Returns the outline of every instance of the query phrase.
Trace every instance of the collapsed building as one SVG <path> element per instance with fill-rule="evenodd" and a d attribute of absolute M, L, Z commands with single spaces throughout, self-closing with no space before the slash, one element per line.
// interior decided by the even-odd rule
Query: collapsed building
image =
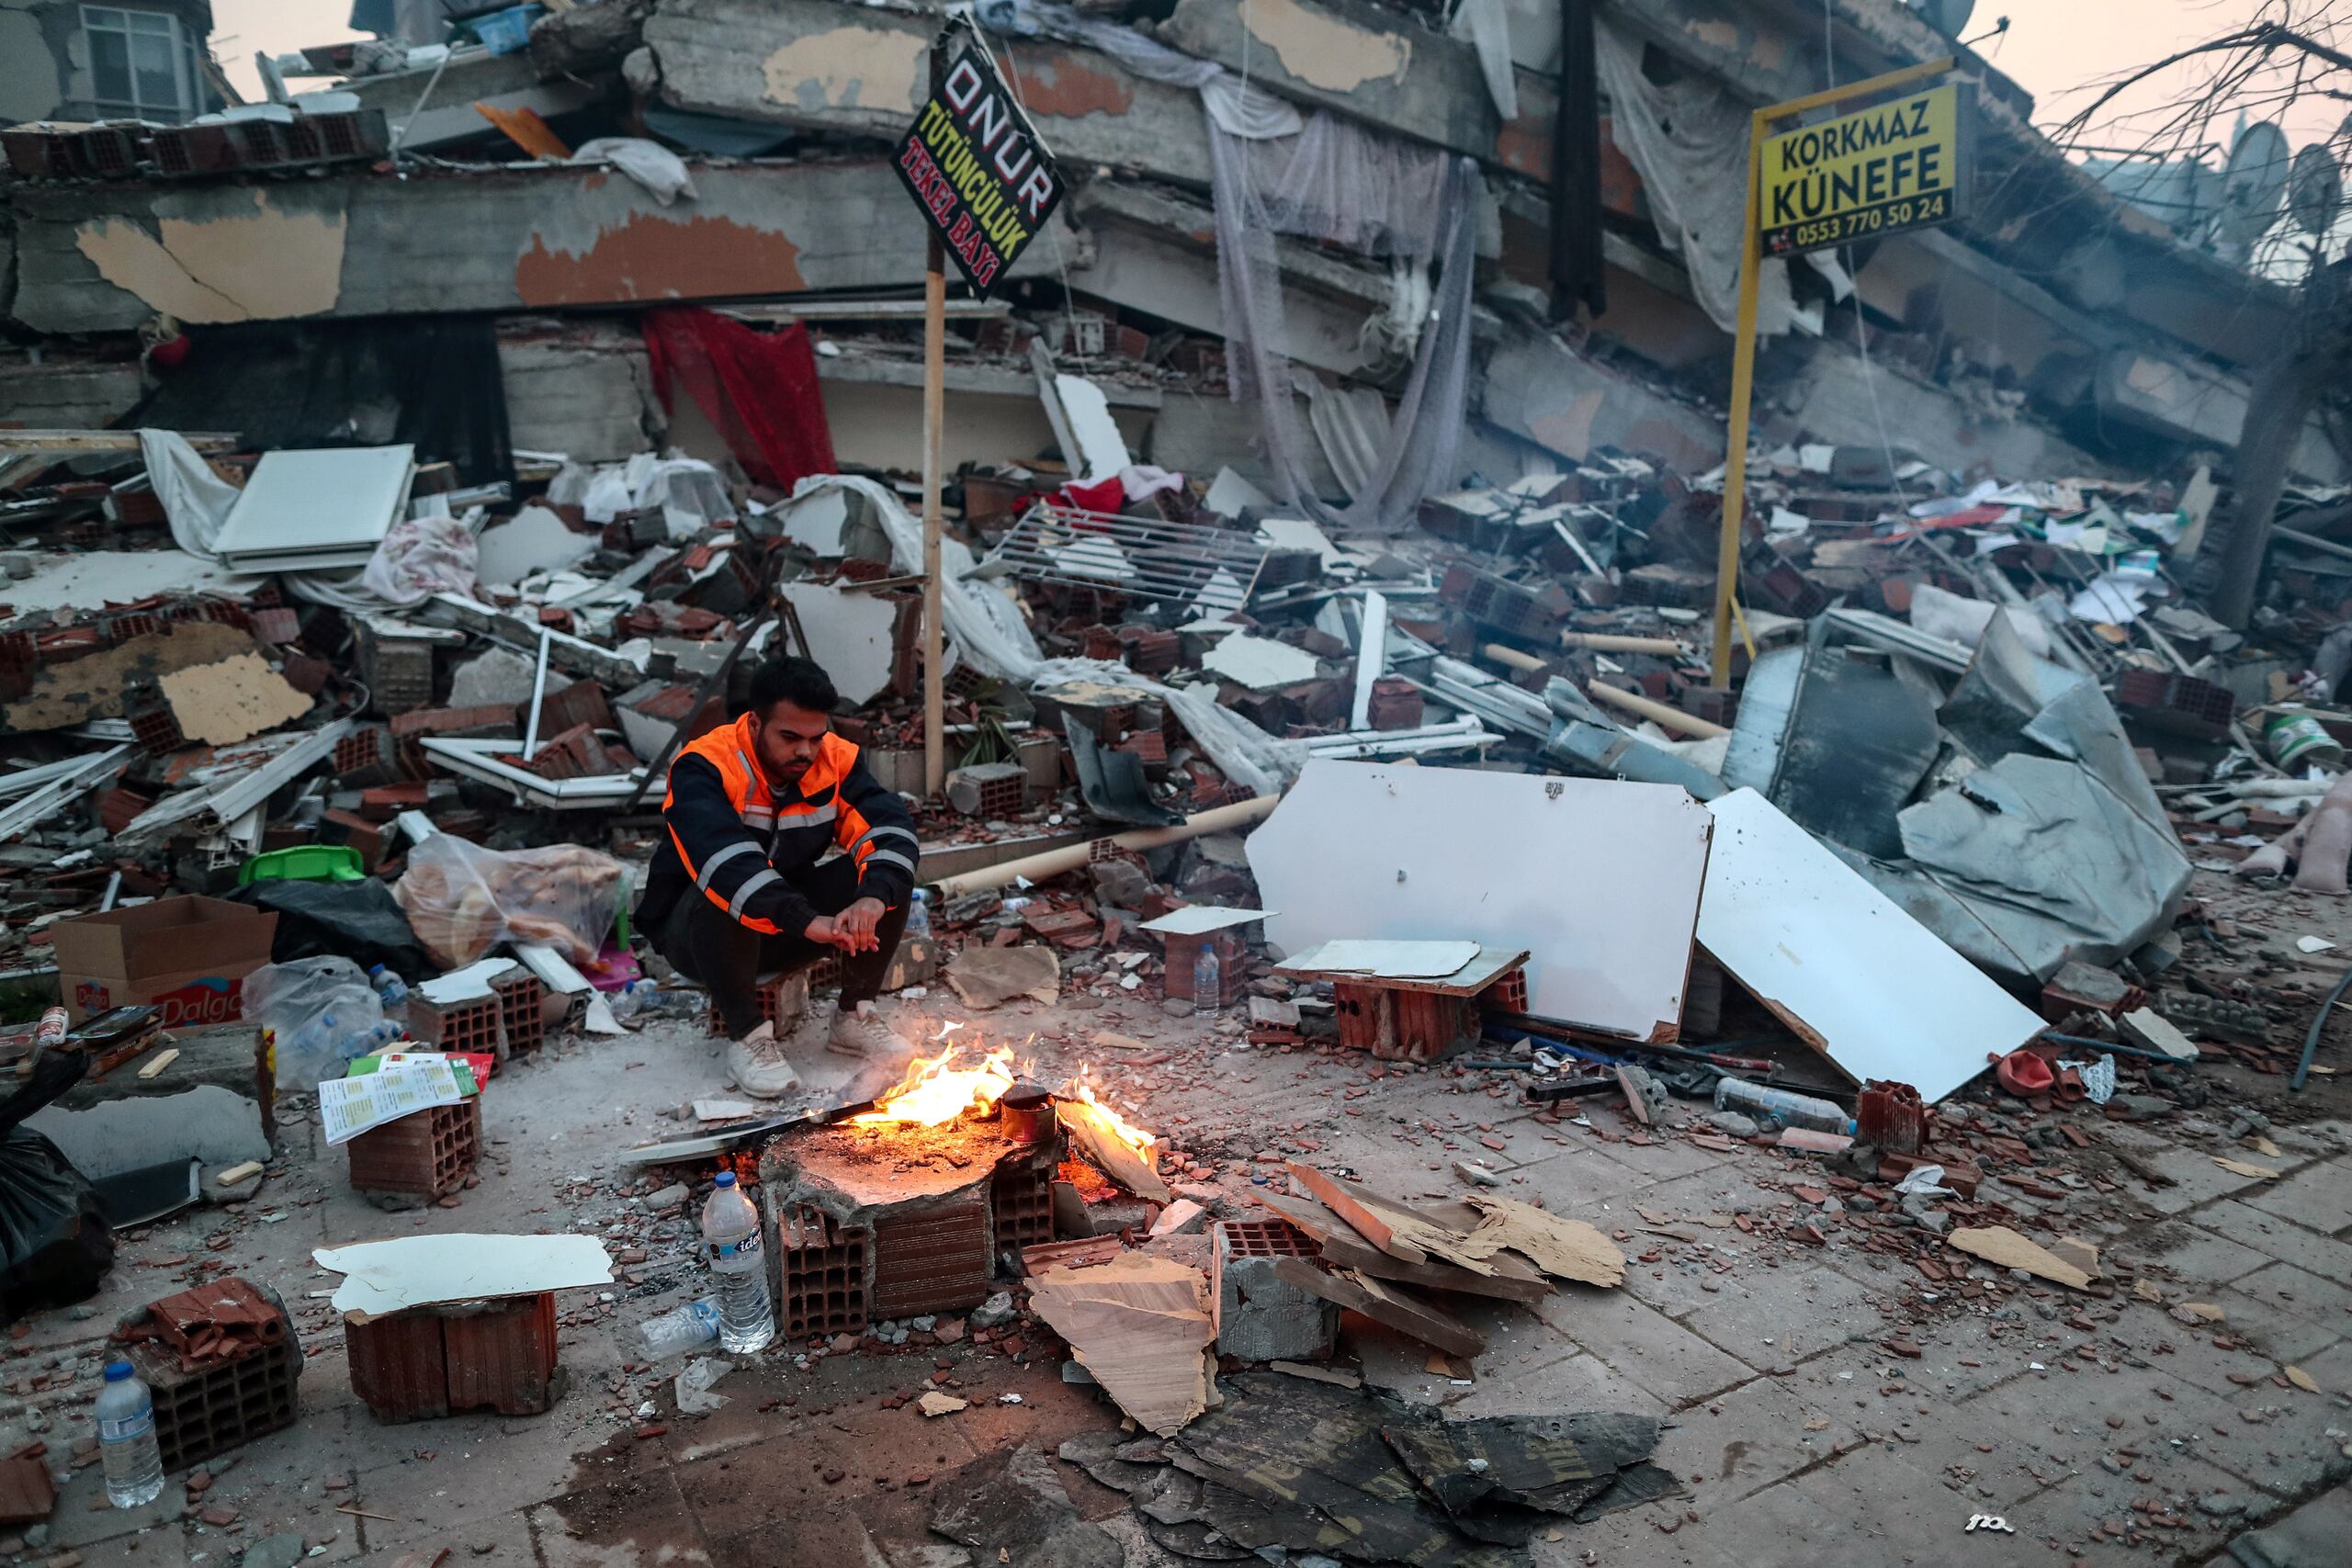
<path fill-rule="evenodd" d="M 1616 449 L 1698 471 L 1720 460 L 1747 109 L 1951 52 L 1980 85 L 1974 201 L 1956 224 L 1766 267 L 1758 417 L 1760 438 L 1852 448 L 1842 461 L 1882 468 L 1908 456 L 2021 479 L 2144 470 L 2236 441 L 2256 363 L 2292 317 L 2291 291 L 2183 242 L 2106 192 L 2033 130 L 2027 94 L 1894 0 L 1840 0 L 1829 9 L 1687 0 L 1667 6 L 1483 0 L 1455 12 L 1325 0 L 1182 0 L 1175 6 L 984 6 L 991 48 L 1075 187 L 998 306 L 958 304 L 948 378 L 949 469 L 1047 451 L 1055 435 L 1035 392 L 1032 344 L 1096 380 L 1136 460 L 1202 474 L 1227 466 L 1285 502 L 1294 484 L 1367 518 L 1400 510 L 1365 502 L 1389 432 L 1466 415 L 1437 491 L 1476 473 L 1498 483 Z M 601 0 L 541 17 L 524 48 L 343 46 L 277 62 L 306 93 L 175 130 L 156 159 L 28 151 L 16 160 L 0 241 L 1 419 L 33 428 L 101 427 L 232 351 L 313 379 L 430 321 L 493 346 L 512 446 L 609 462 L 661 442 L 723 462 L 725 443 L 665 392 L 639 317 L 663 304 L 707 302 L 763 327 L 802 320 L 823 336 L 816 374 L 842 465 L 903 472 L 919 467 L 921 220 L 886 157 L 922 96 L 936 11 L 807 0 Z M 651 137 L 679 153 L 677 174 L 642 184 L 593 145 L 612 136 Z M 1241 308 L 1217 257 L 1246 231 L 1281 286 Z M 1226 394 L 1261 378 L 1273 351 L 1298 407 L 1272 421 Z M 2315 421 L 2290 462 L 2308 481 L 2341 480 L 2343 454 Z M 382 439 L 396 421 L 382 393 L 343 438 Z M 182 327 L 206 344 L 176 371 L 152 350 Z M 311 121 L 349 128 L 300 146 Z"/>

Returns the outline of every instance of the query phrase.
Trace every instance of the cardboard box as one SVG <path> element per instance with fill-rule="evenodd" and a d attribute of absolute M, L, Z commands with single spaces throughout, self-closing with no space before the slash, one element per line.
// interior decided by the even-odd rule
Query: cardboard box
<path fill-rule="evenodd" d="M 164 1007 L 164 1028 L 193 1028 L 242 1019 L 242 979 L 270 961 L 277 913 L 209 897 L 188 895 L 61 923 L 51 933 L 62 998 L 75 1024 L 119 1004 L 152 1003 Z"/>

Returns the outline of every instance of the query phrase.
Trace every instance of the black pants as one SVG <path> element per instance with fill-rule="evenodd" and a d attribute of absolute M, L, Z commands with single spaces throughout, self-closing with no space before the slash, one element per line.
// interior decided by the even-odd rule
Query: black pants
<path fill-rule="evenodd" d="M 875 998 L 905 928 L 908 907 L 888 908 L 876 929 L 876 949 L 854 955 L 841 955 L 839 948 L 811 941 L 799 932 L 770 935 L 743 927 L 701 892 L 688 888 L 655 938 L 656 948 L 676 969 L 711 991 L 730 1039 L 743 1039 L 763 1021 L 755 986 L 760 976 L 808 967 L 828 956 L 841 956 L 843 976 L 841 1001 L 846 1009 Z M 835 914 L 855 900 L 858 874 L 851 856 L 834 858 L 792 880 L 794 887 L 820 914 Z"/>

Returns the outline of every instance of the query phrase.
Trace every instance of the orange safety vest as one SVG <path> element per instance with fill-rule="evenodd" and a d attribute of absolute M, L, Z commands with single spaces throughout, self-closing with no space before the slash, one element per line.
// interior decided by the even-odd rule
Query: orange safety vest
<path fill-rule="evenodd" d="M 831 840 L 854 858 L 861 873 L 876 850 L 876 831 L 864 815 L 838 795 L 861 750 L 837 733 L 827 733 L 800 782 L 797 800 L 778 797 L 757 763 L 754 745 L 755 717 L 748 713 L 732 725 L 711 731 L 681 749 L 680 756 L 697 756 L 718 770 L 733 810 L 757 841 L 738 840 L 711 852 L 698 863 L 672 826 L 668 831 L 695 888 L 749 928 L 774 935 L 778 930 L 772 921 L 741 913 L 752 894 L 783 876 L 771 863 L 754 874 L 728 897 L 712 887 L 710 878 L 723 863 L 752 852 L 772 861 L 786 834 L 830 825 Z M 665 813 L 674 795 L 665 794 Z"/>

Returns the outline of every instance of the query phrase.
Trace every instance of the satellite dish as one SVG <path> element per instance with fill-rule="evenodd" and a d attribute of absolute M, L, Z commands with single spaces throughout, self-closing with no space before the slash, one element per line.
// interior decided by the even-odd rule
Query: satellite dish
<path fill-rule="evenodd" d="M 2216 223 L 2216 236 L 2225 253 L 2241 262 L 2278 218 L 2290 175 L 2290 157 L 2286 137 L 2273 122 L 2258 122 L 2242 129 L 2234 138 L 2224 172 L 2221 206 Z"/>
<path fill-rule="evenodd" d="M 2286 197 L 2286 210 L 2290 220 L 2305 233 L 2315 236 L 2323 234 L 2332 226 L 2341 203 L 2343 181 L 2340 170 L 2325 146 L 2315 142 L 2301 150 L 2293 158 Z"/>
<path fill-rule="evenodd" d="M 1924 20 L 1938 32 L 1948 39 L 1958 39 L 1973 13 L 1974 0 L 1917 0 L 1917 8 Z"/>

